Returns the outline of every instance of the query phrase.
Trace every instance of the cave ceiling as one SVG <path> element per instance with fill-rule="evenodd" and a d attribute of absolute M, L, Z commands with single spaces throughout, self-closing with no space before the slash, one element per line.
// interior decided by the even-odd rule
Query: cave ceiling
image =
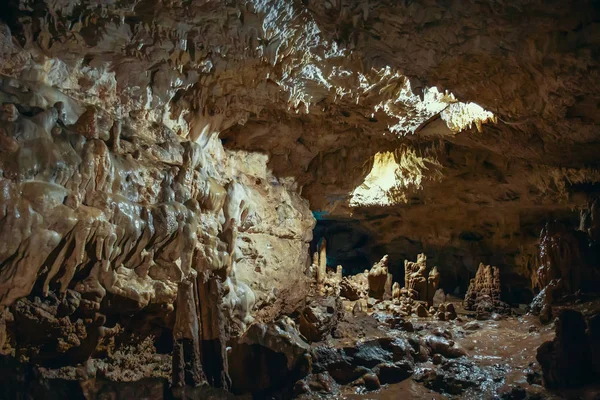
<path fill-rule="evenodd" d="M 48 97 L 65 101 L 71 123 L 93 105 L 109 127 L 112 120 L 127 117 L 129 127 L 142 138 L 156 124 L 167 127 L 182 139 L 202 143 L 218 135 L 226 148 L 267 154 L 274 176 L 292 181 L 313 210 L 326 218 L 358 220 L 388 252 L 407 256 L 400 243 L 419 242 L 418 248 L 481 248 L 481 257 L 497 252 L 509 254 L 511 263 L 537 240 L 538 230 L 547 218 L 571 218 L 572 212 L 587 201 L 583 193 L 599 181 L 600 136 L 598 132 L 600 9 L 594 1 L 368 1 L 177 1 L 141 0 L 131 1 L 7 0 L 0 6 L 4 23 L 0 28 L 2 102 L 18 100 L 40 108 Z"/>

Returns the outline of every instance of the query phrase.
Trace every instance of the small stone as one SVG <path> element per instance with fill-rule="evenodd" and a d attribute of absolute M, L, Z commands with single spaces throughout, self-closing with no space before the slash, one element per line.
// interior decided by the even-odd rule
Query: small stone
<path fill-rule="evenodd" d="M 495 321 L 499 321 L 499 320 L 503 319 L 502 315 L 501 315 L 497 313 L 492 313 L 491 315 L 491 319 Z"/>
<path fill-rule="evenodd" d="M 414 371 L 412 363 L 405 360 L 394 363 L 383 363 L 376 366 L 372 371 L 376 372 L 380 383 L 385 384 L 392 384 L 400 382 L 408 378 L 412 375 Z"/>
<path fill-rule="evenodd" d="M 429 316 L 429 314 L 427 311 L 427 310 L 423 304 L 419 304 L 417 307 L 416 312 L 417 316 L 424 318 Z"/>
<path fill-rule="evenodd" d="M 476 321 L 471 321 L 467 323 L 466 323 L 463 328 L 466 330 L 477 330 L 481 328 L 481 324 Z"/>
<path fill-rule="evenodd" d="M 414 332 L 415 330 L 413 325 L 411 321 L 404 321 L 403 325 L 403 329 L 408 332 Z"/>
<path fill-rule="evenodd" d="M 381 385 L 379 379 L 377 375 L 373 373 L 366 373 L 361 379 L 363 380 L 365 388 L 368 390 L 376 390 L 380 389 Z"/>
<path fill-rule="evenodd" d="M 457 315 L 454 304 L 450 303 L 449 302 L 446 306 L 446 320 L 453 320 L 457 318 Z"/>
<path fill-rule="evenodd" d="M 432 361 L 434 365 L 438 365 L 442 363 L 443 359 L 443 357 L 439 354 L 434 354 L 432 358 Z"/>

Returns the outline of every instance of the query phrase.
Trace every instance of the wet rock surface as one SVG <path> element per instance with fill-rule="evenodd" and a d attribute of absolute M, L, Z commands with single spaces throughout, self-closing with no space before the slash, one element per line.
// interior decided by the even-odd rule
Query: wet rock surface
<path fill-rule="evenodd" d="M 506 313 L 510 312 L 510 308 L 508 304 L 504 303 L 501 299 L 501 291 L 500 272 L 497 267 L 480 264 L 475 277 L 471 281 L 464 300 L 464 308 L 476 312 L 477 319 L 488 319 L 492 317 L 492 313 Z"/>
<path fill-rule="evenodd" d="M 538 348 L 536 357 L 543 371 L 543 384 L 550 388 L 564 388 L 579 387 L 592 382 L 597 382 L 600 377 L 594 365 L 598 363 L 593 359 L 592 345 L 597 346 L 598 338 L 594 327 L 588 329 L 584 316 L 578 311 L 566 309 L 561 311 L 555 322 L 555 327 L 556 336 L 552 341 L 546 342 Z M 598 313 L 591 320 L 591 324 L 597 323 Z"/>
<path fill-rule="evenodd" d="M 8 398 L 199 398 L 326 396 L 441 397 L 492 398 L 578 397 L 575 387 L 593 383 L 600 369 L 597 294 L 600 283 L 599 165 L 597 43 L 600 10 L 593 1 L 512 2 L 475 0 L 469 2 L 315 1 L 77 1 L 8 0 L 0 2 L 0 351 L 2 394 Z M 327 219 L 345 225 L 312 238 L 316 221 Z M 523 315 L 535 294 L 531 309 L 540 322 Z M 454 296 L 466 293 L 463 310 Z"/>

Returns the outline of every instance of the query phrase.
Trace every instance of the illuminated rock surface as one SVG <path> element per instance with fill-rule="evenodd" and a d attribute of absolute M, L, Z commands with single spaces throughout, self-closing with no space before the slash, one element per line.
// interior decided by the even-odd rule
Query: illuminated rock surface
<path fill-rule="evenodd" d="M 0 6 L 0 349 L 3 374 L 1 397 L 12 398 L 27 391 L 32 398 L 111 395 L 130 398 L 231 396 L 251 392 L 258 396 L 345 395 L 381 387 L 382 398 L 430 396 L 428 390 L 459 396 L 550 396 L 536 382 L 560 388 L 594 380 L 557 379 L 556 360 L 578 363 L 567 351 L 561 324 L 555 341 L 540 350 L 542 370 L 532 363 L 536 346 L 551 338 L 552 329 L 521 316 L 527 302 L 544 323 L 575 307 L 579 326 L 586 326 L 589 352 L 596 355 L 600 240 L 597 227 L 600 139 L 598 132 L 600 8 L 592 1 L 507 2 L 499 1 L 262 1 L 79 1 L 5 0 Z M 527 350 L 493 370 L 492 357 L 505 357 L 519 339 L 530 344 Z M 516 375 L 527 367 L 540 379 L 524 388 Z M 486 347 L 496 329 L 507 344 L 498 352 Z M 486 314 L 490 319 L 472 331 L 469 319 Z M 475 347 L 468 337 L 489 334 Z M 586 369 L 598 374 L 597 365 L 587 359 Z M 466 292 L 465 311 L 457 305 Z"/>

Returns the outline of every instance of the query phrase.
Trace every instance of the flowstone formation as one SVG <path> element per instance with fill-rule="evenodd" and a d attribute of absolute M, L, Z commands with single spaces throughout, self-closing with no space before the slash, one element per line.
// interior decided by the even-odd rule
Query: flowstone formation
<path fill-rule="evenodd" d="M 125 380 L 148 378 L 169 378 L 169 336 L 173 335 L 172 386 L 205 384 L 229 388 L 225 347 L 230 338 L 241 334 L 255 318 L 251 314 L 257 306 L 263 314 L 254 315 L 268 322 L 274 306 L 269 298 L 275 291 L 302 290 L 304 261 L 314 222 L 305 202 L 292 190 L 268 174 L 265 157 L 222 150 L 220 142 L 210 138 L 203 144 L 182 140 L 166 127 L 127 118 L 119 118 L 95 107 L 86 107 L 55 89 L 43 88 L 37 92 L 26 82 L 5 78 L 0 83 L 0 95 L 13 101 L 2 106 L 0 139 L 5 146 L 1 147 L 0 272 L 0 347 L 2 354 L 50 368 L 48 375 L 69 377 L 77 364 L 87 363 L 94 372 L 85 372 L 86 379 L 99 375 Z M 126 349 L 124 344 L 149 338 L 148 356 L 161 355 L 160 368 L 130 376 L 127 369 L 119 378 L 117 353 Z M 286 270 L 280 272 L 272 260 L 283 249 L 287 250 Z M 269 270 L 261 271 L 256 262 L 269 260 Z M 273 224 L 274 219 L 287 218 L 289 222 Z M 294 305 L 293 295 L 284 299 Z"/>

